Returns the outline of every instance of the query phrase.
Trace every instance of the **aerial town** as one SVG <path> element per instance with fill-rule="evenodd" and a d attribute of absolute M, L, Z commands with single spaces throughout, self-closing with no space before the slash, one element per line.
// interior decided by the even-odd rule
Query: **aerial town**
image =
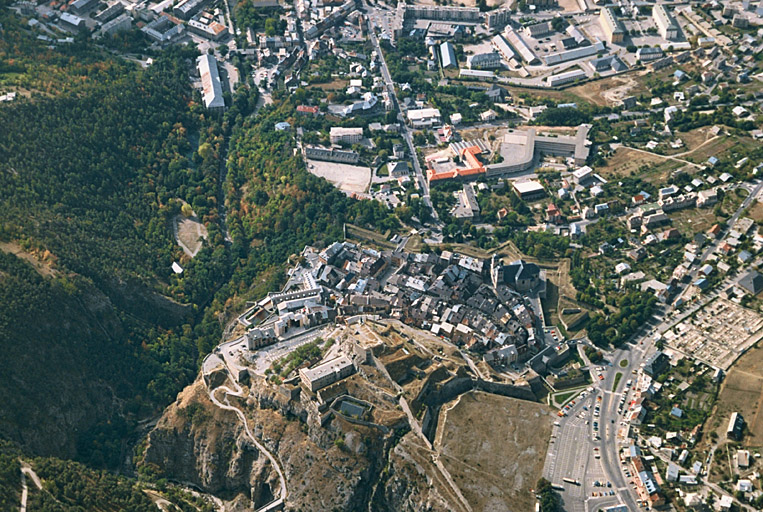
<path fill-rule="evenodd" d="M 142 50 L 116 50 L 148 69 L 153 54 L 178 44 L 199 48 L 190 78 L 207 115 L 223 117 L 233 107 L 235 92 L 245 86 L 259 89 L 259 109 L 267 110 L 285 96 L 294 104 L 281 110 L 272 132 L 288 140 L 307 172 L 326 180 L 352 200 L 377 202 L 400 222 L 371 230 L 346 222 L 342 241 L 317 240 L 289 258 L 284 286 L 248 303 L 221 344 L 203 360 L 201 373 L 212 395 L 222 379 L 239 389 L 268 389 L 307 426 L 335 433 L 351 423 L 384 432 L 414 432 L 455 510 L 495 510 L 478 491 L 457 467 L 448 425 L 467 392 L 542 405 L 549 414 L 537 422 L 542 445 L 512 455 L 529 459 L 517 489 L 529 510 L 603 511 L 670 510 L 763 510 L 763 345 L 763 1 L 538 0 L 459 2 L 340 0 L 49 0 L 21 0 L 11 6 L 38 38 L 53 49 L 87 37 L 101 45 L 128 32 L 141 39 Z M 284 475 L 281 492 L 259 510 L 290 509 Z M 0 90 L 0 103 L 14 102 L 16 93 Z"/>

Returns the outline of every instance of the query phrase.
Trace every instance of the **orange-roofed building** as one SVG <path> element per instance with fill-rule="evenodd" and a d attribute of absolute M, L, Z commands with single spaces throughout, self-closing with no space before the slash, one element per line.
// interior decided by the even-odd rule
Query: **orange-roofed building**
<path fill-rule="evenodd" d="M 556 205 L 551 202 L 548 206 L 546 211 L 547 215 L 548 222 L 555 224 L 560 224 L 562 221 L 562 213 Z"/>

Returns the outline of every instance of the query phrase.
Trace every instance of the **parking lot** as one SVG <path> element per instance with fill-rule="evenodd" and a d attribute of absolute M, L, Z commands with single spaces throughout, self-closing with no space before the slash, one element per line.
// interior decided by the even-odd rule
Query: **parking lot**
<path fill-rule="evenodd" d="M 354 193 L 364 193 L 368 190 L 371 179 L 371 169 L 367 167 L 323 161 L 311 160 L 307 160 L 308 170 L 315 175 L 326 179 L 344 192 L 349 194 Z"/>

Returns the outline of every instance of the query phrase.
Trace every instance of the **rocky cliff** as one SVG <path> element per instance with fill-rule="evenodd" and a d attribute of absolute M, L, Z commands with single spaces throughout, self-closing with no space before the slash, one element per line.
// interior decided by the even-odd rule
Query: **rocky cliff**
<path fill-rule="evenodd" d="M 278 460 L 286 478 L 288 493 L 285 510 L 332 511 L 336 510 L 411 511 L 429 510 L 434 511 L 459 510 L 450 504 L 454 497 L 448 494 L 447 484 L 439 479 L 431 463 L 431 455 L 422 442 L 405 429 L 394 429 L 386 434 L 377 428 L 352 423 L 337 415 L 324 424 L 307 421 L 309 414 L 300 400 L 291 400 L 272 386 L 255 382 L 247 398 L 229 397 L 230 403 L 244 411 L 255 436 Z M 229 510 L 260 506 L 268 502 L 278 489 L 278 476 L 265 457 L 247 437 L 241 424 L 233 412 L 220 409 L 210 400 L 204 381 L 199 379 L 180 394 L 148 436 L 140 465 L 170 479 L 194 485 L 224 500 Z M 218 389 L 217 399 L 223 395 Z"/>

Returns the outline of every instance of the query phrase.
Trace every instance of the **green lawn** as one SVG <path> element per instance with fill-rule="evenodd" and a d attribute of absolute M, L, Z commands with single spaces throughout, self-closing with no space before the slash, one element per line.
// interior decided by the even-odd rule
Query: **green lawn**
<path fill-rule="evenodd" d="M 624 359 L 619 362 L 619 366 L 622 368 L 626 368 L 628 365 L 628 361 L 625 359 Z"/>
<path fill-rule="evenodd" d="M 563 404 L 576 393 L 575 391 L 572 391 L 568 392 L 556 394 L 554 397 L 554 401 L 558 404 L 561 405 Z"/>
<path fill-rule="evenodd" d="M 612 387 L 612 391 L 613 393 L 616 389 L 623 375 L 622 372 L 618 372 L 615 377 L 615 379 Z"/>

